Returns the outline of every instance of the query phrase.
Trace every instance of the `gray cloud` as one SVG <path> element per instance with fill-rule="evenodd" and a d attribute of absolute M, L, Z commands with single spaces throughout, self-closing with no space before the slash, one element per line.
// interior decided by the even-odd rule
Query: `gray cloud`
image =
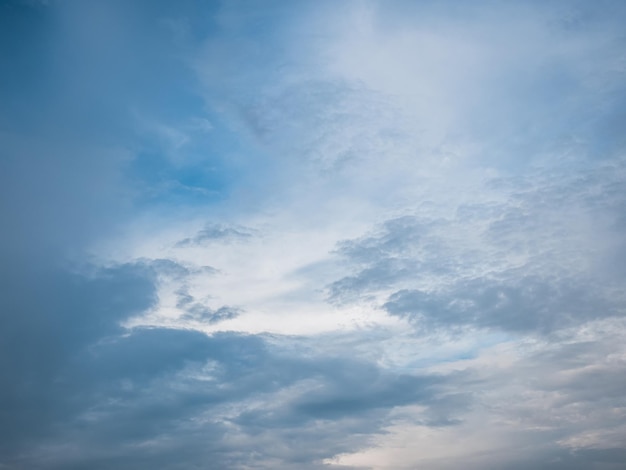
<path fill-rule="evenodd" d="M 68 373 L 77 357 L 88 353 L 89 346 L 102 339 L 120 334 L 118 322 L 149 307 L 154 299 L 154 288 L 146 267 L 129 265 L 102 271 L 92 278 L 57 270 L 45 270 L 29 271 L 27 278 L 16 274 L 5 278 L 0 321 L 2 357 L 2 428 L 2 455 L 19 454 L 31 440 L 54 433 L 55 425 L 73 411 L 70 403 L 74 394 L 80 394 L 81 389 L 67 382 L 73 376 Z"/>
<path fill-rule="evenodd" d="M 122 329 L 119 323 L 154 305 L 156 278 L 164 273 L 186 276 L 186 270 L 173 261 L 161 260 L 73 274 L 58 268 L 28 279 L 8 279 L 9 295 L 3 296 L 0 341 L 2 348 L 2 414 L 0 463 L 8 468 L 54 469 L 59 468 L 138 468 L 147 466 L 174 469 L 198 465 L 210 468 L 244 468 L 249 465 L 267 468 L 277 464 L 282 468 L 323 468 L 320 460 L 364 446 L 384 425 L 386 415 L 396 407 L 419 403 L 425 407 L 423 420 L 433 426 L 454 423 L 454 413 L 465 408 L 470 396 L 462 398 L 447 390 L 448 376 L 399 374 L 341 352 L 326 354 L 288 353 L 281 348 L 282 339 L 224 333 L 210 336 L 195 331 L 160 328 Z M 209 321 L 232 312 L 220 309 L 211 313 Z"/>
<path fill-rule="evenodd" d="M 494 201 L 459 205 L 454 216 L 436 218 L 414 215 L 388 220 L 363 237 L 339 242 L 336 253 L 352 274 L 328 284 L 330 302 L 376 302 L 390 314 L 409 318 L 422 328 L 471 326 L 503 329 L 510 332 L 548 334 L 554 331 L 606 317 L 623 315 L 625 298 L 622 293 L 626 280 L 619 272 L 619 261 L 624 255 L 619 229 L 626 201 L 624 186 L 624 162 L 618 159 L 596 168 L 548 169 L 535 170 L 528 176 L 505 178 L 487 181 L 494 191 Z"/>
<path fill-rule="evenodd" d="M 328 285 L 329 299 L 334 302 L 346 302 L 358 300 L 362 296 L 368 296 L 392 287 L 409 279 L 417 279 L 426 275 L 443 275 L 453 273 L 458 269 L 459 260 L 455 260 L 451 257 L 440 257 L 441 252 L 447 249 L 445 242 L 436 233 L 448 224 L 443 220 L 434 220 L 412 216 L 405 216 L 385 221 L 372 233 L 359 239 L 342 241 L 338 245 L 336 254 L 345 259 L 350 267 L 356 268 L 354 273 Z"/>
<path fill-rule="evenodd" d="M 608 322 L 611 332 L 591 328 L 587 334 L 580 335 L 575 329 L 566 334 L 542 344 L 532 353 L 513 362 L 506 372 L 481 366 L 471 367 L 472 373 L 479 377 L 481 390 L 494 390 L 483 395 L 481 407 L 510 425 L 508 432 L 517 433 L 510 444 L 512 454 L 502 458 L 495 457 L 490 466 L 515 469 L 534 467 L 551 469 L 572 468 L 599 468 L 624 469 L 624 418 L 626 414 L 626 403 L 622 391 L 626 385 L 623 355 L 623 332 L 619 329 L 624 321 Z M 492 468 L 478 462 L 468 468 Z M 534 451 L 529 453 L 519 452 L 522 445 Z"/>
<path fill-rule="evenodd" d="M 242 227 L 235 227 L 220 225 L 210 225 L 199 231 L 195 236 L 186 238 L 176 243 L 176 247 L 183 247 L 187 246 L 200 245 L 214 241 L 231 243 L 232 242 L 243 241 L 252 237 L 252 231 Z"/>
<path fill-rule="evenodd" d="M 240 308 L 225 306 L 220 307 L 217 309 L 212 309 L 204 305 L 200 302 L 196 302 L 194 297 L 189 294 L 184 289 L 177 291 L 178 299 L 176 307 L 184 312 L 181 318 L 187 320 L 191 320 L 213 324 L 222 321 L 235 318 L 239 316 L 241 312 Z"/>
<path fill-rule="evenodd" d="M 365 443 L 365 437 L 379 431 L 386 411 L 398 406 L 414 403 L 435 404 L 438 388 L 446 378 L 396 377 L 373 366 L 341 358 L 316 359 L 288 358 L 275 355 L 259 337 L 230 335 L 206 336 L 200 333 L 162 329 L 135 330 L 129 335 L 99 342 L 82 357 L 74 358 L 69 367 L 55 377 L 60 389 L 47 387 L 46 394 L 52 414 L 40 418 L 48 430 L 13 437 L 3 463 L 10 466 L 37 468 L 73 468 L 88 464 L 97 468 L 106 468 L 114 463 L 121 468 L 158 464 L 163 468 L 179 468 L 181 455 L 186 465 L 203 464 L 210 468 L 243 467 L 249 463 L 265 468 L 276 458 L 284 468 L 296 467 L 315 468 L 315 463 L 338 452 L 354 450 Z M 283 393 L 295 386 L 293 397 L 286 393 L 287 402 L 276 402 L 271 396 Z M 234 433 L 241 436 L 235 448 L 230 442 Z M 281 448 L 288 437 L 290 449 L 285 453 Z M 317 423 L 321 420 L 327 422 L 323 434 Z M 336 441 L 327 448 L 318 445 L 326 441 Z M 359 440 L 344 433 L 366 436 Z M 260 432 L 264 437 L 259 443 L 254 439 Z M 55 449 L 71 449 L 59 454 Z"/>
<path fill-rule="evenodd" d="M 191 285 L 190 277 L 218 270 L 168 259 L 145 260 L 100 269 L 87 262 L 86 249 L 182 189 L 184 203 L 191 190 L 224 188 L 210 178 L 197 182 L 198 171 L 213 175 L 215 165 L 240 150 L 226 136 L 221 144 L 205 136 L 201 145 L 189 144 L 183 170 L 159 154 L 163 149 L 141 137 L 130 114 L 129 105 L 156 117 L 155 122 L 184 122 L 189 116 L 234 112 L 254 144 L 244 174 L 254 183 L 251 207 L 278 181 L 277 195 L 291 194 L 293 181 L 320 207 L 349 192 L 396 208 L 387 190 L 406 168 L 427 167 L 448 156 L 443 144 L 430 159 L 413 138 L 422 124 L 405 121 L 397 102 L 361 84 L 301 71 L 286 87 L 273 79 L 294 65 L 273 52 L 283 47 L 284 19 L 300 7 L 293 2 L 268 2 L 267 9 L 231 2 L 199 9 L 192 1 L 173 8 L 161 2 L 57 2 L 44 9 L 38 2 L 2 2 L 0 16 L 0 468 L 23 469 L 329 469 L 324 459 L 373 447 L 401 420 L 447 435 L 498 441 L 488 450 L 425 464 L 425 468 L 458 468 L 461 461 L 466 469 L 626 469 L 624 316 L 626 267 L 625 225 L 623 7 L 619 2 L 549 4 L 549 27 L 556 57 L 537 61 L 515 48 L 475 101 L 502 102 L 475 120 L 474 99 L 467 133 L 487 142 L 477 161 L 504 176 L 492 179 L 480 191 L 457 197 L 456 207 L 427 206 L 409 208 L 413 216 L 391 216 L 364 236 L 340 242 L 333 256 L 348 274 L 327 282 L 328 299 L 339 307 L 364 301 L 408 320 L 420 330 L 392 334 L 384 340 L 365 331 L 348 332 L 348 340 L 315 336 L 304 338 L 233 333 L 206 334 L 188 329 L 122 327 L 120 325 L 155 306 L 159 282 L 165 278 L 180 288 L 173 293 L 184 320 L 217 324 L 243 312 L 232 305 L 208 309 Z M 485 5 L 452 8 L 460 23 L 503 42 L 507 57 L 511 37 L 501 34 L 522 20 L 544 25 L 546 9 L 537 16 L 531 6 L 498 9 L 494 17 Z M 374 29 L 427 23 L 452 6 L 447 2 L 371 2 Z M 487 344 L 434 364 L 423 351 L 459 332 L 504 331 L 514 359 Z M 178 46 L 195 37 L 205 37 L 209 28 L 206 74 L 213 86 L 205 103 L 187 85 L 189 48 Z M 257 233 L 241 226 L 209 225 L 177 243 L 177 247 L 242 243 Z M 456 180 L 435 189 L 455 200 Z M 485 19 L 498 23 L 495 34 L 483 28 Z M 219 118 L 213 132 L 228 134 Z M 414 355 L 429 368 L 411 367 Z"/>
<path fill-rule="evenodd" d="M 390 314 L 407 317 L 416 321 L 418 325 L 426 330 L 434 326 L 446 327 L 463 326 L 471 326 L 503 329 L 511 332 L 548 334 L 558 329 L 566 328 L 600 318 L 625 314 L 621 300 L 607 298 L 594 287 L 590 287 L 588 282 L 571 280 L 545 279 L 521 276 L 502 281 L 483 278 L 459 283 L 446 287 L 442 292 L 425 292 L 417 290 L 402 290 L 393 294 L 383 306 Z"/>

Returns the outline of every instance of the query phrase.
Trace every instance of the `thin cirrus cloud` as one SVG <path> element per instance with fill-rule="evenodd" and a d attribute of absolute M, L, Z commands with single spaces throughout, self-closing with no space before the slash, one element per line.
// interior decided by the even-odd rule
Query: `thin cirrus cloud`
<path fill-rule="evenodd" d="M 469 468 L 623 469 L 626 460 L 625 279 L 624 40 L 621 31 L 626 10 L 620 2 L 450 2 L 446 1 L 248 2 L 9 1 L 1 3 L 0 207 L 3 229 L 0 234 L 0 467 L 9 469 L 106 468 L 438 469 Z"/>

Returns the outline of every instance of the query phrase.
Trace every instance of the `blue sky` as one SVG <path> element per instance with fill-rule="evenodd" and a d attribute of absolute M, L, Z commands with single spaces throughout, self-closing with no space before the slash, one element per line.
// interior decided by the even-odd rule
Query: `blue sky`
<path fill-rule="evenodd" d="M 0 1 L 0 469 L 371 469 L 625 469 L 626 455 L 626 131 L 626 5 L 619 1 L 269 1 Z"/>

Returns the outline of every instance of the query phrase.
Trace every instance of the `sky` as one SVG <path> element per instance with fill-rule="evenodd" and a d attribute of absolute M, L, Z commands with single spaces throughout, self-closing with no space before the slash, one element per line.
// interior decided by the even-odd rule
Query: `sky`
<path fill-rule="evenodd" d="M 408 470 L 621 470 L 626 469 L 626 6 L 622 0 L 475 1 L 429 0 L 179 0 L 0 0 L 0 469 Z"/>

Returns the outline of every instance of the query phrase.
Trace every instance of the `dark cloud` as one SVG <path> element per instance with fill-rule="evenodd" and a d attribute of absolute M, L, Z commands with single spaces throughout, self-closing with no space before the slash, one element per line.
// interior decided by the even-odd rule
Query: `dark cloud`
<path fill-rule="evenodd" d="M 338 383 L 328 384 L 320 390 L 304 394 L 298 401 L 295 411 L 308 417 L 334 420 L 349 416 L 359 415 L 364 416 L 370 412 L 381 409 L 385 410 L 393 407 L 418 403 L 423 404 L 430 404 L 443 399 L 436 390 L 443 380 L 437 377 L 393 376 L 371 377 L 358 375 L 348 383 L 344 383 L 345 379 Z M 458 413 L 468 400 L 466 395 L 464 400 L 457 401 L 455 407 L 451 407 L 446 411 Z M 433 421 L 423 418 L 431 424 L 447 424 L 447 420 Z"/>
<path fill-rule="evenodd" d="M 280 349 L 281 337 L 274 337 L 271 343 L 259 336 L 222 333 L 209 336 L 196 331 L 161 328 L 123 329 L 119 323 L 151 307 L 155 300 L 155 285 L 162 272 L 186 275 L 186 271 L 173 261 L 161 260 L 155 263 L 143 262 L 78 273 L 57 269 L 24 278 L 5 279 L 0 333 L 2 385 L 0 395 L 2 406 L 0 463 L 9 469 L 111 468 L 133 469 L 148 466 L 163 468 L 240 468 L 250 464 L 265 468 L 276 464 L 283 468 L 321 468 L 322 459 L 359 448 L 384 425 L 384 416 L 396 407 L 418 403 L 425 407 L 424 420 L 434 425 L 447 424 L 450 414 L 465 407 L 467 402 L 447 401 L 447 377 L 398 374 L 342 353 L 338 355 L 286 353 Z M 234 314 L 230 309 L 219 309 L 209 314 L 208 321 Z"/>
<path fill-rule="evenodd" d="M 88 354 L 88 348 L 98 341 L 121 333 L 119 322 L 148 308 L 154 300 L 155 291 L 149 272 L 144 266 L 127 265 L 102 271 L 87 277 L 63 271 L 50 269 L 30 271 L 27 276 L 4 273 L 0 322 L 2 387 L 0 393 L 2 404 L 2 454 L 9 455 L 20 452 L 32 439 L 54 433 L 55 424 L 69 417 L 65 414 L 73 411 L 69 402 L 74 394 L 80 394 L 81 389 L 68 386 L 66 373 L 78 356 Z"/>
<path fill-rule="evenodd" d="M 385 413 L 396 406 L 433 402 L 443 378 L 401 376 L 385 373 L 373 366 L 341 358 L 327 359 L 285 358 L 272 352 L 260 337 L 221 335 L 210 337 L 197 332 L 162 329 L 135 330 L 128 335 L 102 341 L 75 357 L 35 396 L 21 399 L 29 406 L 44 395 L 51 411 L 30 422 L 22 435 L 13 434 L 5 444 L 3 464 L 18 468 L 77 468 L 84 464 L 94 468 L 106 468 L 114 463 L 120 468 L 135 468 L 140 465 L 158 465 L 162 468 L 181 468 L 181 461 L 190 466 L 203 464 L 203 468 L 239 467 L 253 462 L 264 468 L 277 458 L 282 469 L 300 464 L 312 469 L 315 462 L 341 451 L 350 451 L 364 444 L 365 439 L 355 439 L 352 434 L 364 436 L 379 432 Z M 23 418 L 23 409 L 13 408 L 11 423 Z M 241 436 L 236 447 L 228 441 L 234 433 Z M 258 444 L 253 437 L 261 433 L 266 437 Z M 319 420 L 326 422 L 325 430 L 317 429 Z M 282 402 L 273 400 L 273 394 L 283 395 Z M 320 447 L 320 443 L 335 441 L 330 447 Z M 71 449 L 60 454 L 54 449 Z M 285 445 L 289 448 L 286 453 L 279 447 Z M 334 427 L 336 435 L 328 435 Z"/>

